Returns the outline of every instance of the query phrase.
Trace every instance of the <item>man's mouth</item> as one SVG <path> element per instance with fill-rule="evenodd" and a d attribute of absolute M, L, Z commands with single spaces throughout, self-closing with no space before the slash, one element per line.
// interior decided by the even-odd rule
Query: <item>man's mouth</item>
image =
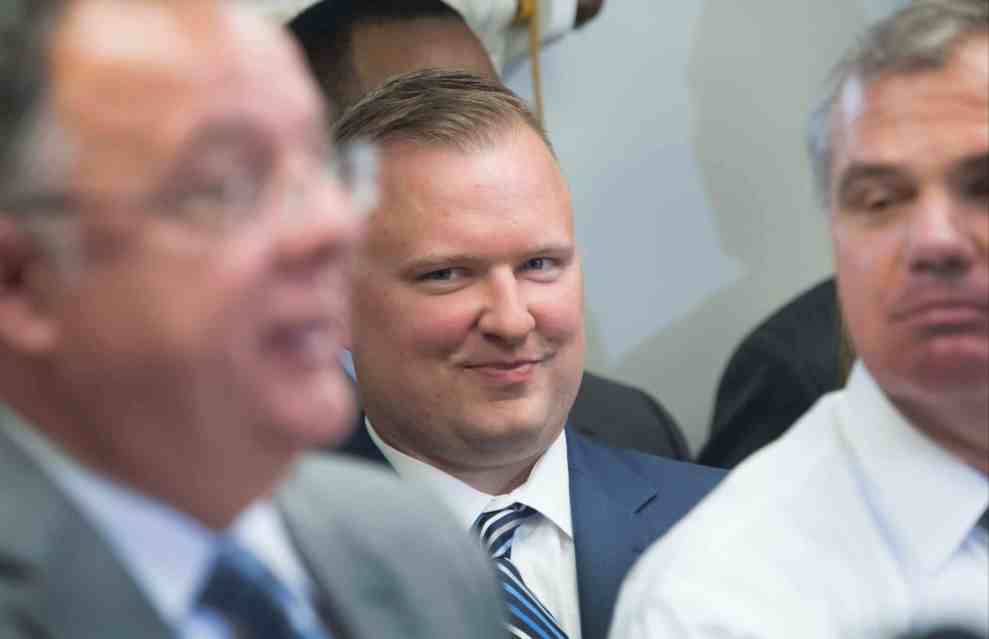
<path fill-rule="evenodd" d="M 894 321 L 923 329 L 941 333 L 960 332 L 989 332 L 989 300 L 981 300 L 954 298 L 920 300 L 897 308 L 892 315 Z"/>
<path fill-rule="evenodd" d="M 282 360 L 293 365 L 306 368 L 320 368 L 330 365 L 337 365 L 340 348 L 336 323 L 323 319 L 308 320 L 279 323 L 266 334 L 265 345 Z"/>
<path fill-rule="evenodd" d="M 529 357 L 504 359 L 496 358 L 490 359 L 472 360 L 462 366 L 466 369 L 477 374 L 486 380 L 496 383 L 521 383 L 529 380 L 534 375 L 538 368 L 549 357 Z"/>

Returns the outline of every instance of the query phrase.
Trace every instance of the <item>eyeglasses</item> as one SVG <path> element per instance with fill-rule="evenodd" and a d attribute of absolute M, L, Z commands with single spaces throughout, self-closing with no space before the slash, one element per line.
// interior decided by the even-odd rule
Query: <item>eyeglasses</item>
<path fill-rule="evenodd" d="M 376 206 L 378 197 L 378 158 L 376 148 L 367 142 L 354 142 L 336 148 L 331 156 L 322 161 L 313 161 L 296 171 L 290 179 L 276 179 L 270 172 L 258 171 L 248 163 L 233 161 L 229 166 L 200 175 L 193 174 L 149 195 L 133 197 L 98 194 L 79 194 L 52 192 L 27 193 L 5 198 L 0 206 L 26 220 L 61 218 L 71 212 L 94 207 L 115 207 L 146 211 L 216 234 L 228 234 L 265 216 L 284 220 L 320 214 L 362 216 Z M 332 188 L 339 189 L 349 201 L 346 207 L 337 206 L 326 196 Z"/>

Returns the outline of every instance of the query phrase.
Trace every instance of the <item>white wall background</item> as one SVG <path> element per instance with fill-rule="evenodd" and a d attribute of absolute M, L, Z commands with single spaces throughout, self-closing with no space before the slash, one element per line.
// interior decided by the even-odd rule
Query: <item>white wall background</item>
<path fill-rule="evenodd" d="M 578 232 L 585 260 L 589 368 L 647 389 L 676 415 L 695 452 L 706 438 L 715 388 L 728 356 L 743 336 L 770 311 L 832 271 L 824 213 L 816 207 L 803 144 L 804 120 L 832 64 L 864 25 L 903 0 L 609 0 L 601 14 L 584 28 L 542 52 L 547 123 L 573 191 Z M 527 62 L 510 73 L 508 83 L 526 97 L 532 96 Z"/>

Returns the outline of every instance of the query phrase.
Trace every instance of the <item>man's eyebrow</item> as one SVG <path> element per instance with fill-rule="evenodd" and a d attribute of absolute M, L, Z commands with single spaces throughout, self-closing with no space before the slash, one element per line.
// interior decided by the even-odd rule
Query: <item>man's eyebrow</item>
<path fill-rule="evenodd" d="M 840 176 L 837 192 L 840 194 L 846 193 L 856 182 L 867 179 L 900 178 L 906 175 L 902 169 L 890 164 L 878 163 L 854 162 L 844 169 Z"/>
<path fill-rule="evenodd" d="M 268 133 L 250 117 L 227 114 L 202 123 L 191 131 L 181 145 L 177 154 L 179 165 L 190 162 L 212 148 L 223 147 L 234 149 L 241 149 L 256 156 L 261 156 L 267 152 L 273 152 L 274 144 Z M 329 134 L 323 120 L 317 117 L 305 117 L 291 124 L 300 145 L 320 157 L 325 156 L 331 147 Z"/>
<path fill-rule="evenodd" d="M 565 242 L 549 242 L 535 247 L 526 251 L 524 255 L 528 257 L 536 257 L 543 255 L 557 256 L 571 254 L 575 252 L 575 244 L 571 241 Z"/>
<path fill-rule="evenodd" d="M 989 152 L 969 156 L 962 159 L 951 171 L 952 176 L 956 178 L 968 176 L 972 174 L 989 174 Z"/>
<path fill-rule="evenodd" d="M 249 119 L 230 118 L 206 122 L 195 128 L 183 142 L 175 156 L 174 166 L 180 171 L 213 150 L 223 148 L 243 151 L 257 158 L 262 157 L 266 152 L 270 152 L 270 143 L 266 141 L 262 132 Z"/>
<path fill-rule="evenodd" d="M 402 270 L 420 270 L 434 268 L 441 268 L 451 265 L 473 264 L 491 259 L 478 253 L 465 253 L 461 252 L 449 253 L 436 252 L 410 258 L 402 264 Z M 520 253 L 514 258 L 524 259 L 546 255 L 555 256 L 573 254 L 576 248 L 572 242 L 559 243 L 555 242 L 534 246 Z"/>
<path fill-rule="evenodd" d="M 476 254 L 464 253 L 430 253 L 423 255 L 415 256 L 403 262 L 400 268 L 404 271 L 417 271 L 441 268 L 457 264 L 470 264 L 482 261 L 482 258 Z"/>

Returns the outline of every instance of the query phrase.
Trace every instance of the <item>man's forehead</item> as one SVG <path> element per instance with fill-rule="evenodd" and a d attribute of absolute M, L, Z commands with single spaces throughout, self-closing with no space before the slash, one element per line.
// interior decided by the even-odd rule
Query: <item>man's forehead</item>
<path fill-rule="evenodd" d="M 241 57 L 256 57 L 257 66 L 264 66 L 261 60 L 272 57 L 280 61 L 287 59 L 290 54 L 287 46 L 276 30 L 248 12 L 210 0 L 159 2 L 127 0 L 81 0 L 72 4 L 56 33 L 53 58 L 58 63 L 83 65 L 87 71 L 115 71 L 126 77 L 129 70 L 135 75 L 157 74 L 190 77 L 197 73 L 205 76 L 220 69 L 219 58 L 229 63 Z M 255 65 L 242 64 L 247 70 Z"/>
<path fill-rule="evenodd" d="M 64 17 L 54 35 L 52 50 L 52 94 L 50 100 L 56 122 L 64 128 L 76 152 L 85 152 L 87 161 L 79 163 L 78 179 L 102 186 L 122 170 L 136 182 L 142 180 L 141 170 L 152 170 L 166 160 L 189 132 L 221 116 L 251 113 L 283 129 L 307 128 L 321 121 L 320 100 L 287 38 L 274 27 L 246 11 L 208 0 L 161 2 L 134 0 L 79 0 Z M 147 164 L 136 163 L 135 158 L 147 159 Z"/>
<path fill-rule="evenodd" d="M 851 77 L 844 85 L 837 99 L 832 128 L 836 150 L 846 149 L 850 142 L 878 142 L 884 139 L 909 143 L 903 137 L 918 133 L 914 127 L 928 127 L 946 118 L 986 122 L 985 113 L 989 103 L 989 37 L 975 37 L 963 43 L 943 68 L 908 72 L 891 72 L 872 78 Z"/>
<path fill-rule="evenodd" d="M 452 145 L 393 140 L 382 145 L 383 205 L 372 214 L 368 227 L 368 238 L 386 244 L 394 242 L 417 251 L 416 244 L 449 241 L 456 243 L 464 239 L 476 240 L 475 231 L 484 227 L 483 221 L 499 216 L 506 229 L 528 227 L 537 220 L 540 231 L 527 239 L 533 244 L 565 244 L 572 241 L 573 223 L 569 192 L 554 160 L 537 134 L 526 131 L 520 138 L 510 129 L 487 145 L 464 149 Z M 486 229 L 486 248 L 496 249 Z"/>

